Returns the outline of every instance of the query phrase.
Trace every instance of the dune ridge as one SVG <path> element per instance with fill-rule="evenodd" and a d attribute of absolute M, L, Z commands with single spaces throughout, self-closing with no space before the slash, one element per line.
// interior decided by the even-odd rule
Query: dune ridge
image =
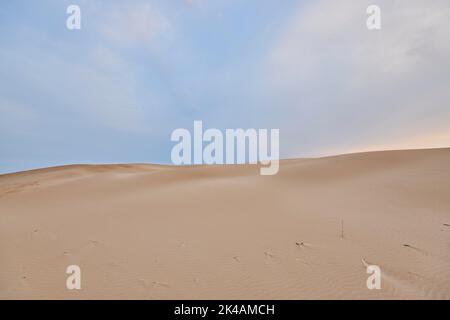
<path fill-rule="evenodd" d="M 259 167 L 254 165 L 192 166 L 183 167 L 143 164 L 94 165 L 71 165 L 0 175 L 0 299 L 331 299 L 450 299 L 450 148 L 370 152 L 311 159 L 281 160 L 279 174 L 272 176 L 259 176 Z M 66 267 L 72 264 L 80 265 L 82 272 L 82 290 L 66 290 Z M 367 290 L 366 264 L 377 264 L 382 270 L 382 290 Z"/>

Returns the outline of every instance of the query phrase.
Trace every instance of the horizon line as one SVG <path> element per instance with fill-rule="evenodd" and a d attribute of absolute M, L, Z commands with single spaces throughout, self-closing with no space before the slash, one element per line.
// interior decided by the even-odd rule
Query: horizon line
<path fill-rule="evenodd" d="M 132 165 L 140 165 L 168 167 L 199 167 L 201 166 L 206 167 L 216 166 L 257 165 L 259 161 L 255 164 L 246 162 L 245 163 L 219 164 L 193 164 L 179 165 L 167 163 L 133 162 L 115 162 L 107 163 L 109 162 L 95 163 L 83 163 L 77 162 L 58 165 L 28 169 L 4 173 L 0 173 L 0 177 L 4 176 L 29 172 L 43 170 L 77 166 L 109 166 Z M 400 149 L 385 149 L 348 152 L 312 157 L 294 157 L 275 159 L 274 160 L 282 161 L 305 160 L 321 159 L 360 154 L 390 152 L 401 151 L 405 152 L 410 151 L 439 150 L 450 149 L 450 145 L 445 147 L 412 148 Z"/>

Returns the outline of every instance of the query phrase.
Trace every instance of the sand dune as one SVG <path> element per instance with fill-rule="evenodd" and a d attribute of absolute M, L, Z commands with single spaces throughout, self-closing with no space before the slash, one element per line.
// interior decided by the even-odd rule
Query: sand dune
<path fill-rule="evenodd" d="M 93 298 L 180 299 L 423 299 L 450 299 L 450 148 L 442 149 L 372 152 L 314 159 L 283 160 L 276 176 L 260 176 L 257 165 L 180 167 L 148 165 L 77 165 L 42 169 L 0 176 L 0 299 L 89 299 Z M 382 272 L 382 290 L 368 290 L 366 286 L 367 273 L 363 262 L 379 265 Z M 82 290 L 66 290 L 66 267 L 72 264 L 80 265 L 82 272 Z"/>

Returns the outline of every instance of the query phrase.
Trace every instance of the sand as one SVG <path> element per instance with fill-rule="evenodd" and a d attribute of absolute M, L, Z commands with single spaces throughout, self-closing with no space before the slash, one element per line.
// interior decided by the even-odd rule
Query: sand
<path fill-rule="evenodd" d="M 0 298 L 5 299 L 450 299 L 450 148 L 438 149 L 371 152 L 313 159 L 282 160 L 278 175 L 260 177 L 258 165 L 241 165 L 184 167 L 145 165 L 73 165 L 0 175 Z M 381 290 L 369 290 L 366 285 L 367 275 L 365 264 L 377 264 L 382 271 Z M 66 285 L 66 267 L 73 264 L 81 267 L 81 290 L 67 290 Z"/>

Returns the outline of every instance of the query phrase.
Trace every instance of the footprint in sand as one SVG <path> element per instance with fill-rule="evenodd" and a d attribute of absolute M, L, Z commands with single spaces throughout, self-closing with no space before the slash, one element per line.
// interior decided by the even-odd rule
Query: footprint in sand
<path fill-rule="evenodd" d="M 170 288 L 170 284 L 169 286 L 168 284 L 156 281 L 152 281 L 151 284 L 148 280 L 142 279 L 138 279 L 138 283 L 143 287 L 145 288 L 154 287 Z"/>
<path fill-rule="evenodd" d="M 299 242 L 295 242 L 295 245 L 299 248 L 311 248 L 311 245 L 303 241 Z"/>
<path fill-rule="evenodd" d="M 154 281 L 153 280 L 152 285 L 155 287 L 159 287 L 170 288 L 170 285 L 169 285 L 165 283 Z"/>
<path fill-rule="evenodd" d="M 23 275 L 25 276 L 22 276 L 20 282 L 22 286 L 24 286 L 28 287 L 29 285 L 29 284 L 27 276 Z"/>

